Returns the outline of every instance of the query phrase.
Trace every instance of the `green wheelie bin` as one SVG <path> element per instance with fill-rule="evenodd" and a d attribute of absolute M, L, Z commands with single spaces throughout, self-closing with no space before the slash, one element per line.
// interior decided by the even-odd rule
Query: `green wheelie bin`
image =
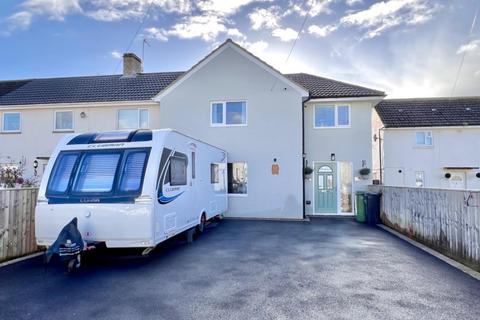
<path fill-rule="evenodd" d="M 356 221 L 358 222 L 365 223 L 366 221 L 366 217 L 365 198 L 365 192 L 358 191 L 357 193 L 356 191 Z"/>

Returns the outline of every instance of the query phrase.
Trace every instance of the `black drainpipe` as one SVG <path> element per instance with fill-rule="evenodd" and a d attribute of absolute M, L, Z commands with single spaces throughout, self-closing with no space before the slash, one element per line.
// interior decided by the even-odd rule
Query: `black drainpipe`
<path fill-rule="evenodd" d="M 308 102 L 310 98 L 308 98 L 302 102 L 302 171 L 301 175 L 302 179 L 303 199 L 303 219 L 307 218 L 306 217 L 306 208 L 305 189 L 305 177 L 304 173 L 305 169 L 305 163 L 306 159 L 305 150 L 305 114 L 306 102 Z"/>

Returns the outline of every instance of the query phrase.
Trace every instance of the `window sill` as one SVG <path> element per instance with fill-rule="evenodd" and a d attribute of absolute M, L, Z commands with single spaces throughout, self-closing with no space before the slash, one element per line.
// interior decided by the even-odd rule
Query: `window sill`
<path fill-rule="evenodd" d="M 322 130 L 327 129 L 347 129 L 351 128 L 351 125 L 347 126 L 340 126 L 324 127 L 314 127 L 314 129 L 318 129 Z"/>
<path fill-rule="evenodd" d="M 228 196 L 231 197 L 236 197 L 243 198 L 248 197 L 248 194 L 234 194 L 228 193 Z"/>
<path fill-rule="evenodd" d="M 214 128 L 223 127 L 247 127 L 247 124 L 227 124 L 229 125 L 225 124 L 226 125 L 220 124 L 210 124 L 210 127 Z"/>
<path fill-rule="evenodd" d="M 417 149 L 432 149 L 435 147 L 432 145 L 416 145 L 412 148 Z"/>
<path fill-rule="evenodd" d="M 23 132 L 19 131 L 1 131 L 2 134 L 20 134 Z"/>
<path fill-rule="evenodd" d="M 76 131 L 73 129 L 65 129 L 63 130 L 53 130 L 52 133 L 72 133 Z"/>

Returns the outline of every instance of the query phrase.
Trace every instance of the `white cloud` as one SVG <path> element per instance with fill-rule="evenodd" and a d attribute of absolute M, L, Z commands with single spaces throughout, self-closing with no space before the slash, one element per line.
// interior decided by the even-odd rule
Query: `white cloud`
<path fill-rule="evenodd" d="M 79 13 L 83 11 L 80 5 L 80 0 L 27 0 L 21 5 L 24 9 L 24 10 L 36 15 L 41 15 L 45 16 L 50 19 L 56 20 L 63 21 L 66 16 L 73 13 Z"/>
<path fill-rule="evenodd" d="M 197 1 L 197 5 L 200 10 L 206 12 L 214 13 L 218 15 L 227 16 L 234 14 L 242 7 L 252 3 L 257 2 L 272 1 L 270 0 L 202 0 L 198 2 Z"/>
<path fill-rule="evenodd" d="M 366 29 L 365 38 L 372 38 L 378 36 L 390 28 L 401 25 L 415 25 L 427 22 L 431 19 L 433 15 L 440 7 L 439 5 L 434 3 L 430 0 L 389 0 L 376 3 L 372 5 L 367 9 L 348 14 L 341 19 L 340 23 L 349 26 L 355 26 L 361 29 Z"/>
<path fill-rule="evenodd" d="M 247 37 L 241 32 L 236 28 L 231 28 L 227 30 L 226 34 L 231 37 L 232 37 L 238 41 L 239 40 L 246 40 Z"/>
<path fill-rule="evenodd" d="M 480 70 L 477 70 L 474 74 L 475 77 L 479 77 L 480 75 Z"/>
<path fill-rule="evenodd" d="M 461 46 L 457 51 L 457 54 L 459 54 L 467 52 L 474 52 L 479 51 L 480 53 L 480 39 L 476 39 L 478 40 L 473 40 L 466 44 Z"/>
<path fill-rule="evenodd" d="M 296 1 L 290 1 L 290 8 L 287 14 L 291 12 L 295 12 L 301 16 L 305 16 L 309 11 L 309 16 L 314 17 L 319 15 L 323 13 L 328 14 L 332 13 L 330 6 L 337 0 L 314 0 L 300 1 Z"/>
<path fill-rule="evenodd" d="M 317 37 L 325 37 L 337 29 L 337 26 L 333 25 L 320 26 L 316 25 L 311 25 L 310 27 L 309 25 L 308 32 L 310 34 L 312 34 Z"/>
<path fill-rule="evenodd" d="M 160 41 L 164 42 L 168 41 L 168 34 L 164 29 L 152 27 L 150 28 L 145 29 L 146 36 L 150 38 L 153 38 Z"/>
<path fill-rule="evenodd" d="M 363 0 L 346 0 L 346 4 L 349 6 L 353 6 L 357 4 L 362 4 L 363 2 Z"/>
<path fill-rule="evenodd" d="M 10 25 L 10 29 L 15 29 L 17 28 L 22 29 L 26 29 L 30 26 L 32 19 L 32 14 L 26 11 L 21 11 L 19 12 L 14 14 L 7 18 L 7 22 L 8 21 Z"/>
<path fill-rule="evenodd" d="M 258 30 L 262 28 L 272 29 L 278 27 L 280 18 L 279 13 L 277 7 L 272 7 L 268 9 L 262 8 L 258 8 L 251 12 L 248 16 L 250 20 L 252 29 L 254 30 Z"/>
<path fill-rule="evenodd" d="M 110 51 L 110 55 L 114 58 L 117 59 L 121 59 L 123 56 L 119 51 L 115 50 L 111 52 Z"/>
<path fill-rule="evenodd" d="M 222 33 L 226 33 L 228 30 L 223 19 L 217 16 L 209 15 L 211 16 L 191 16 L 185 17 L 181 23 L 176 24 L 170 29 L 165 32 L 169 35 L 172 35 L 182 39 L 187 39 L 200 38 L 206 41 L 212 41 L 216 39 L 218 35 Z"/>
<path fill-rule="evenodd" d="M 252 53 L 258 56 L 259 55 L 263 54 L 268 47 L 269 45 L 268 43 L 262 40 L 251 43 L 241 44 L 242 45 L 248 50 Z"/>
<path fill-rule="evenodd" d="M 150 3 L 152 3 L 152 10 L 159 9 L 161 12 L 187 14 L 192 12 L 194 7 L 191 0 L 153 0 L 153 2 L 149 0 L 90 0 L 90 5 L 92 8 L 85 14 L 96 20 L 103 21 L 115 21 L 127 19 L 137 19 L 143 17 L 150 6 Z"/>
<path fill-rule="evenodd" d="M 272 31 L 272 36 L 277 37 L 282 41 L 284 42 L 288 42 L 293 40 L 297 38 L 298 32 L 291 28 L 277 28 Z"/>

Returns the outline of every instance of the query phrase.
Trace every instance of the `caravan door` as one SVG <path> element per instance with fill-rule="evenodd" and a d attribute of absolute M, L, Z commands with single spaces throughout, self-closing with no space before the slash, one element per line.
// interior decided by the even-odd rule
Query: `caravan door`
<path fill-rule="evenodd" d="M 195 143 L 190 143 L 190 178 L 191 178 L 189 186 L 189 200 L 192 206 L 189 206 L 188 219 L 187 223 L 190 224 L 197 220 L 199 212 L 198 203 L 198 187 L 199 189 L 198 180 L 197 163 L 197 149 Z"/>

